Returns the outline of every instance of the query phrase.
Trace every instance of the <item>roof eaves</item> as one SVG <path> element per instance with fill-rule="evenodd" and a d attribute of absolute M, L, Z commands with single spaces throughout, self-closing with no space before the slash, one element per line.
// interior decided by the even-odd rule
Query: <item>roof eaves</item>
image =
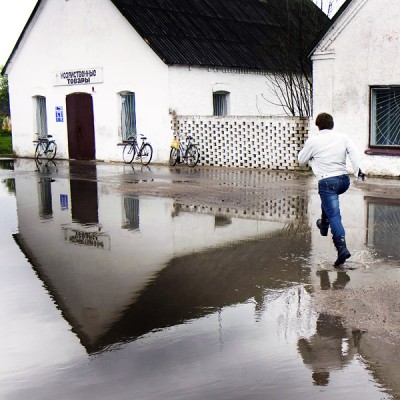
<path fill-rule="evenodd" d="M 346 0 L 332 18 L 326 26 L 317 37 L 313 43 L 311 44 L 310 49 L 307 53 L 308 53 L 308 57 L 312 57 L 311 56 L 314 52 L 321 41 L 329 30 L 335 23 L 340 17 L 350 4 L 353 0 Z"/>
<path fill-rule="evenodd" d="M 42 2 L 42 0 L 38 0 L 30 16 L 21 33 L 11 53 L 6 62 L 6 63 L 1 71 L 1 75 L 3 75 L 3 76 L 7 74 L 7 68 L 11 62 L 12 59 L 18 49 L 19 46 L 22 41 L 25 34 L 37 11 L 39 7 Z"/>

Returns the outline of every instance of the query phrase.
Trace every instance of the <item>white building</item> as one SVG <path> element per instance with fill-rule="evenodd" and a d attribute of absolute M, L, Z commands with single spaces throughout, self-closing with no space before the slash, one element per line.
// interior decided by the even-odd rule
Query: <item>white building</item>
<path fill-rule="evenodd" d="M 388 0 L 347 0 L 335 16 L 312 53 L 313 71 L 314 115 L 322 111 L 333 113 L 336 129 L 349 133 L 362 151 L 365 151 L 365 167 L 368 174 L 400 176 L 400 75 L 398 67 L 400 60 L 400 34 L 399 21 L 400 3 Z"/>
<path fill-rule="evenodd" d="M 9 79 L 10 103 L 13 125 L 13 148 L 16 156 L 31 157 L 34 152 L 32 142 L 38 133 L 44 137 L 51 133 L 58 144 L 58 158 L 121 161 L 121 148 L 116 146 L 133 133 L 142 133 L 147 136 L 155 151 L 153 161 L 167 162 L 172 135 L 171 112 L 181 115 L 237 116 L 282 115 L 282 109 L 268 89 L 266 75 L 282 70 L 282 44 L 289 31 L 296 37 L 300 28 L 311 40 L 326 20 L 326 16 L 309 0 L 304 1 L 305 9 L 300 13 L 299 5 L 288 5 L 286 12 L 278 0 L 263 2 L 256 0 L 226 2 L 221 0 L 192 2 L 187 0 L 176 0 L 167 2 L 106 0 L 39 0 L 3 70 Z"/>

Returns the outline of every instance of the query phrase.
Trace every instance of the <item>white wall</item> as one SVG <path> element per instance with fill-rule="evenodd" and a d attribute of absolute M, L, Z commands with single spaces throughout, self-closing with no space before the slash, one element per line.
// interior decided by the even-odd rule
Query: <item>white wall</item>
<path fill-rule="evenodd" d="M 91 93 L 93 98 L 96 149 L 96 159 L 121 160 L 121 148 L 116 145 L 121 139 L 119 130 L 120 124 L 118 91 L 126 90 L 135 91 L 138 132 L 147 135 L 155 150 L 154 161 L 164 158 L 168 151 L 171 136 L 168 131 L 170 127 L 168 108 L 168 69 L 130 25 L 109 0 L 71 0 L 62 2 L 45 0 L 11 63 L 7 69 L 9 80 L 11 110 L 13 125 L 13 143 L 15 152 L 20 156 L 32 156 L 34 149 L 32 143 L 35 131 L 32 96 L 41 95 L 46 97 L 49 133 L 54 135 L 59 148 L 58 153 L 60 158 L 68 158 L 68 149 L 66 115 L 66 95 L 76 92 Z M 90 85 L 54 86 L 55 72 L 94 67 L 103 68 L 103 83 Z M 64 122 L 55 122 L 55 106 L 62 106 L 64 110 Z"/>
<path fill-rule="evenodd" d="M 277 107 L 267 100 L 273 101 L 273 96 L 267 84 L 268 79 L 265 73 L 247 72 L 243 70 L 180 66 L 172 66 L 170 69 L 169 91 L 170 95 L 170 109 L 175 110 L 178 115 L 193 115 L 208 116 L 213 115 L 213 92 L 222 90 L 230 93 L 230 109 L 229 115 L 240 116 L 260 116 L 285 115 L 281 107 Z"/>
<path fill-rule="evenodd" d="M 400 62 L 400 35 L 398 27 L 398 6 L 389 0 L 354 0 L 336 24 L 333 31 L 328 33 L 315 52 L 313 56 L 314 90 L 314 116 L 323 111 L 333 113 L 336 129 L 346 132 L 352 137 L 362 152 L 368 148 L 369 140 L 369 86 L 374 85 L 400 85 L 400 71 L 397 66 Z M 375 156 L 364 155 L 364 163 L 368 174 L 387 175 L 400 175 L 400 161 L 399 157 Z"/>

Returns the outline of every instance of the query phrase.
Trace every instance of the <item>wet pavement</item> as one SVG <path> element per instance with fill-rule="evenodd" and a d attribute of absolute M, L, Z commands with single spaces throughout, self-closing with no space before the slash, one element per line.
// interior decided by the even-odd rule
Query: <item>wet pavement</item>
<path fill-rule="evenodd" d="M 0 313 L 1 335 L 0 399 L 152 399 L 330 399 L 335 398 L 400 399 L 399 336 L 400 326 L 396 324 L 400 303 L 395 290 L 399 281 L 400 252 L 397 239 L 400 229 L 399 181 L 374 178 L 364 183 L 354 181 L 350 190 L 341 200 L 342 213 L 352 257 L 347 268 L 339 271 L 331 267 L 336 255 L 331 240 L 320 236 L 314 225 L 319 213 L 319 201 L 314 177 L 303 173 L 198 167 L 194 168 L 57 161 L 47 163 L 19 160 L 0 160 L 0 243 L 2 266 Z M 391 298 L 390 309 L 371 309 L 362 296 L 369 295 L 368 289 L 375 290 L 375 297 Z M 360 304 L 354 302 L 355 293 Z"/>

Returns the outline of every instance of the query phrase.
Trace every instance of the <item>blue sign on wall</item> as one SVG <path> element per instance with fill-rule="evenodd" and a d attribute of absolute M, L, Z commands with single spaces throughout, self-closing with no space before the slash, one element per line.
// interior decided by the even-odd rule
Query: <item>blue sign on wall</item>
<path fill-rule="evenodd" d="M 55 108 L 56 118 L 56 122 L 63 122 L 63 107 L 59 106 L 56 106 Z"/>

